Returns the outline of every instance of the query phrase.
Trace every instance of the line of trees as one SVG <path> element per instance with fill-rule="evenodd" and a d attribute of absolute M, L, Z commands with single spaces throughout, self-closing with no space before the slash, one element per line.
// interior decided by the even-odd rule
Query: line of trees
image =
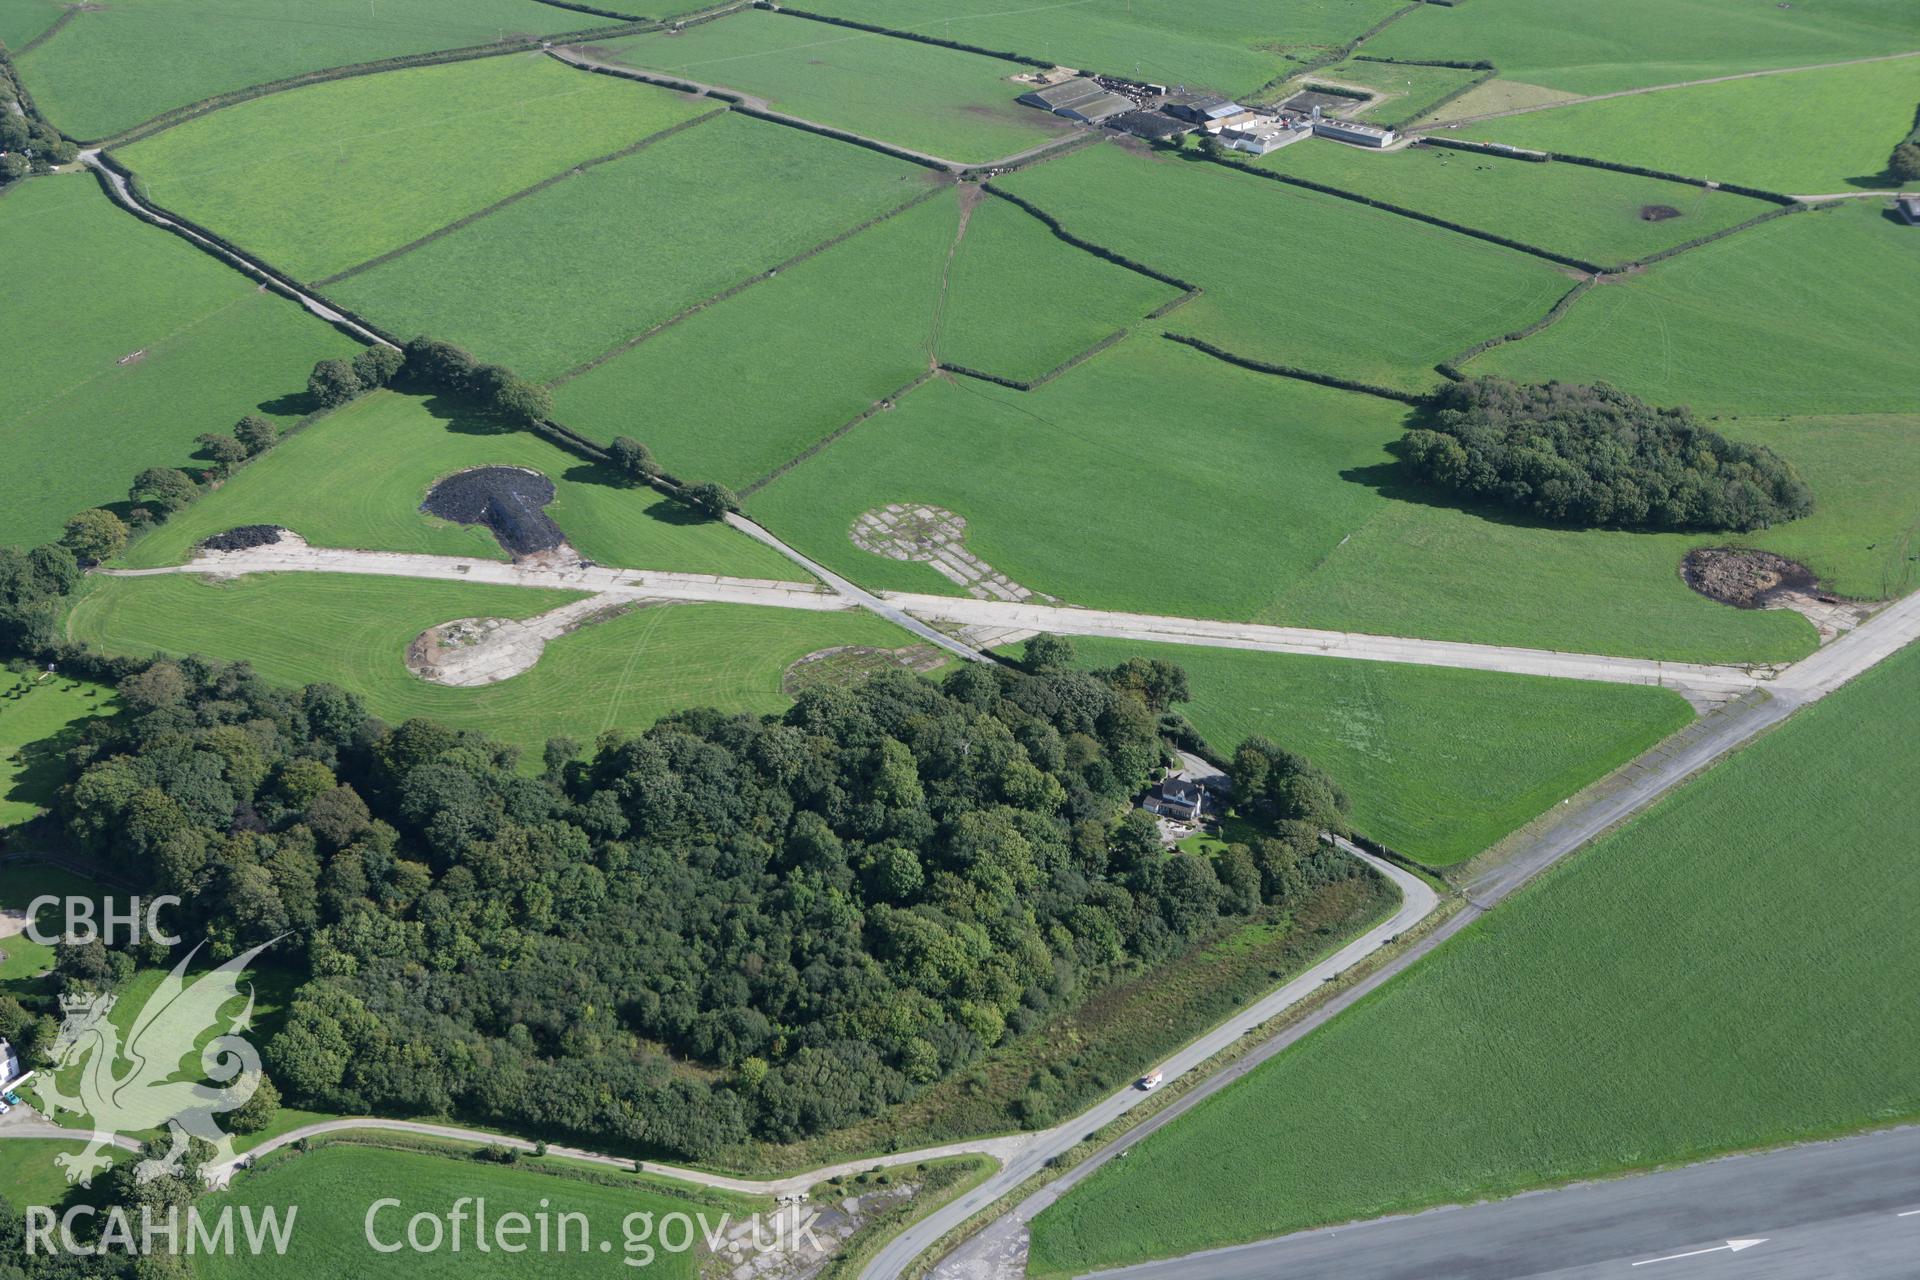
<path fill-rule="evenodd" d="M 1316 838 L 1322 826 L 1343 825 L 1337 788 L 1296 782 L 1312 770 L 1267 743 L 1235 763 L 1253 803 L 1273 806 L 1275 835 L 1210 859 L 1162 848 L 1154 822 L 1129 802 L 1161 764 L 1160 720 L 1185 693 L 1185 674 L 1165 663 L 1133 662 L 1093 675 L 1056 661 L 1030 674 L 970 664 L 938 683 L 897 671 L 852 688 L 813 688 L 780 717 L 682 711 L 640 735 L 604 734 L 588 758 L 568 739 L 549 742 L 537 777 L 520 769 L 512 748 L 423 720 L 383 726 L 351 695 L 326 684 L 282 690 L 240 665 L 156 660 L 119 683 L 123 715 L 83 725 L 59 813 L 71 838 L 135 883 L 185 899 L 183 926 L 223 955 L 286 933 L 282 958 L 311 972 L 266 1050 L 268 1072 L 293 1103 L 349 1111 L 454 1114 L 698 1158 L 750 1138 L 787 1141 L 856 1122 L 948 1075 L 1114 976 L 1176 955 L 1218 923 L 1355 871 Z M 701 1063 L 700 1074 L 673 1070 L 668 1055 Z"/>
<path fill-rule="evenodd" d="M 1525 385 L 1489 376 L 1442 384 L 1431 401 L 1424 424 L 1409 430 L 1398 445 L 1403 462 L 1424 481 L 1467 497 L 1494 502 L 1539 519 L 1582 526 L 1659 530 L 1755 530 L 1809 513 L 1813 495 L 1789 463 L 1765 447 L 1733 442 L 1700 423 L 1684 408 L 1657 408 L 1603 383 L 1589 386 L 1557 382 Z"/>

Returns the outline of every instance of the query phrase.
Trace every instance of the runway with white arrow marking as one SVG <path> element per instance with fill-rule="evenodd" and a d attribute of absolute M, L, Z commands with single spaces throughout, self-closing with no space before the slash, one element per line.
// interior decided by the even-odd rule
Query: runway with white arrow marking
<path fill-rule="evenodd" d="M 1910 1127 L 1653 1173 L 1297 1235 L 1097 1274 L 1104 1280 L 1595 1280 L 1606 1277 L 1640 1280 L 1909 1280 L 1920 1275 L 1920 1127 Z"/>

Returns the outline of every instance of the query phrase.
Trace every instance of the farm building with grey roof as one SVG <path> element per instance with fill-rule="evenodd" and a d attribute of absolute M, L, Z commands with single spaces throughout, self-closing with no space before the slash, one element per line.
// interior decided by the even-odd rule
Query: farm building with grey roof
<path fill-rule="evenodd" d="M 1096 123 L 1135 109 L 1135 104 L 1127 98 L 1108 90 L 1093 80 L 1082 77 L 1034 90 L 1020 96 L 1020 102 L 1066 118 L 1088 123 Z"/>

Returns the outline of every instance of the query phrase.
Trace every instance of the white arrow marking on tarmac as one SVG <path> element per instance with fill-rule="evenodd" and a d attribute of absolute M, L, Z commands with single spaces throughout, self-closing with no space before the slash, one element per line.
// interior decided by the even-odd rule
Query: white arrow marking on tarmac
<path fill-rule="evenodd" d="M 1737 1252 L 1767 1242 L 1766 1238 L 1729 1240 L 1724 1245 L 1634 1262 L 1632 1266 L 1638 1266 L 1693 1257 L 1722 1251 Z"/>

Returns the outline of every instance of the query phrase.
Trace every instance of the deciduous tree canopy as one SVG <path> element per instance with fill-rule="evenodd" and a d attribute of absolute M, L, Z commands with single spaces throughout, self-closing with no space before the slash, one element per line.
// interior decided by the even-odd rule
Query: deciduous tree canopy
<path fill-rule="evenodd" d="M 1605 384 L 1522 385 L 1493 377 L 1445 384 L 1436 395 L 1429 425 L 1409 430 L 1401 442 L 1405 462 L 1426 481 L 1473 498 L 1488 500 L 1545 520 L 1576 525 L 1642 529 L 1750 531 L 1809 513 L 1813 496 L 1790 465 L 1767 448 L 1732 442 L 1695 420 L 1686 408 L 1657 408 Z"/>

